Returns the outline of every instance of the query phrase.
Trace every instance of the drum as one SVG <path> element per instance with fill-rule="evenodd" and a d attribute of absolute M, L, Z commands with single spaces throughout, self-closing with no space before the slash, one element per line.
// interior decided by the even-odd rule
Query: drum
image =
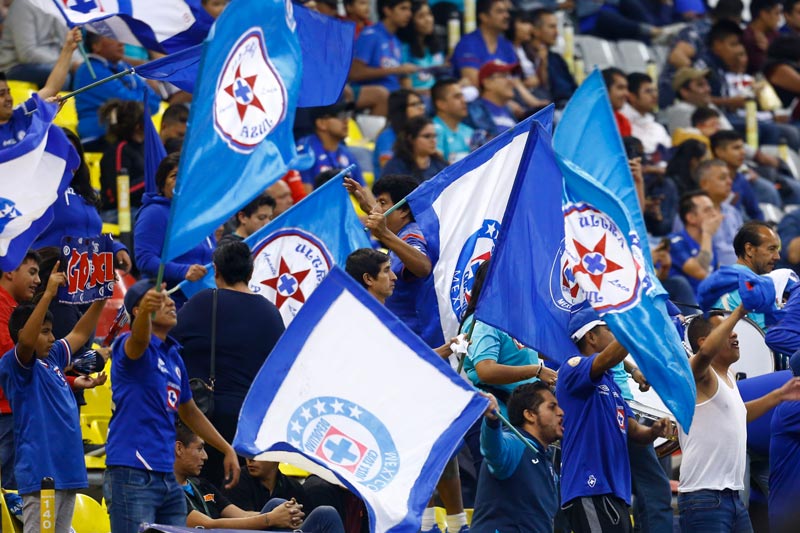
<path fill-rule="evenodd" d="M 646 392 L 641 392 L 637 383 L 629 376 L 629 386 L 634 397 L 628 404 L 635 415 L 636 420 L 641 424 L 650 427 L 658 420 L 662 418 L 668 418 L 675 424 L 677 424 L 675 417 L 668 410 L 652 387 Z M 658 457 L 662 457 L 670 455 L 679 449 L 679 444 L 676 432 L 673 438 L 658 438 L 653 442 Z"/>
<path fill-rule="evenodd" d="M 737 324 L 734 329 L 738 337 L 739 342 L 740 360 L 730 367 L 731 372 L 739 379 L 764 375 L 775 371 L 775 359 L 772 350 L 766 345 L 764 333 L 755 322 L 748 317 L 744 317 Z M 687 346 L 689 345 L 688 334 L 690 322 L 698 315 L 693 315 L 687 318 L 685 326 L 685 339 Z"/>

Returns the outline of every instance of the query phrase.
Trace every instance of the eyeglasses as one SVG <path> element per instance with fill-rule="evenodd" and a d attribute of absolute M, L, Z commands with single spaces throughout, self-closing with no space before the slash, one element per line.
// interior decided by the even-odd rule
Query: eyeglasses
<path fill-rule="evenodd" d="M 413 102 L 411 102 L 407 104 L 407 107 L 425 107 L 425 103 L 423 101 L 419 100 Z"/>
<path fill-rule="evenodd" d="M 428 134 L 422 134 L 418 135 L 418 138 L 429 139 L 434 139 L 436 138 L 436 134 L 434 133 L 430 133 Z"/>

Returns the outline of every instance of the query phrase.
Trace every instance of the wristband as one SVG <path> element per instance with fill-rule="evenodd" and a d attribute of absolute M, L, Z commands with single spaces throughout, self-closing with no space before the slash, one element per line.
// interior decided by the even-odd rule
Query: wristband
<path fill-rule="evenodd" d="M 537 378 L 539 378 L 540 375 L 542 370 L 543 364 L 540 363 L 539 367 L 537 371 L 537 372 L 534 377 Z"/>

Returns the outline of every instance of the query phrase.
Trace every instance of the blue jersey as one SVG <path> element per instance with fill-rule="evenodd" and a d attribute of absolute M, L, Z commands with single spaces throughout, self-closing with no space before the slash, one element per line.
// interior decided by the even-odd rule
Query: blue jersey
<path fill-rule="evenodd" d="M 396 132 L 389 126 L 388 126 L 382 130 L 375 141 L 375 146 L 373 154 L 373 162 L 375 174 L 380 176 L 380 170 L 394 155 L 393 147 L 396 139 Z"/>
<path fill-rule="evenodd" d="M 414 57 L 411 53 L 409 45 L 404 43 L 401 48 L 402 54 L 402 63 L 410 63 L 418 66 L 421 70 L 415 73 L 410 76 L 411 83 L 413 90 L 427 90 L 433 87 L 436 80 L 434 74 L 430 71 L 430 67 L 439 67 L 444 65 L 445 60 L 443 52 L 431 53 L 430 49 L 425 48 L 423 57 Z"/>
<path fill-rule="evenodd" d="M 562 441 L 562 456 L 569 459 L 563 461 L 561 475 L 561 500 L 564 505 L 577 498 L 611 494 L 631 504 L 631 477 L 627 443 L 628 419 L 632 414 L 611 372 L 607 371 L 598 380 L 592 380 L 590 375 L 592 364 L 597 354 L 588 357 L 576 356 L 569 359 L 560 368 L 556 395 L 558 402 L 564 413 L 564 435 Z"/>
<path fill-rule="evenodd" d="M 320 172 L 335 168 L 342 169 L 352 164 L 357 165 L 350 176 L 362 185 L 365 184 L 361 170 L 356 158 L 344 143 L 340 143 L 335 151 L 331 152 L 325 150 L 321 140 L 315 133 L 302 139 L 298 143 L 298 153 L 310 153 L 314 158 L 314 163 L 311 168 L 299 172 L 304 183 L 313 184 L 316 177 Z"/>
<path fill-rule="evenodd" d="M 694 290 L 696 296 L 698 292 L 698 286 L 702 280 L 697 279 L 687 275 L 683 272 L 683 268 L 688 260 L 696 257 L 701 249 L 700 244 L 693 238 L 684 230 L 669 235 L 670 243 L 670 253 L 672 264 L 670 272 L 670 276 L 681 276 L 686 278 Z M 709 269 L 709 273 L 717 269 L 717 260 L 712 256 L 711 268 Z"/>
<path fill-rule="evenodd" d="M 480 100 L 483 105 L 490 115 L 495 127 L 492 135 L 496 136 L 505 131 L 513 127 L 517 122 L 509 109 L 504 106 L 499 106 L 488 100 L 481 98 Z"/>
<path fill-rule="evenodd" d="M 400 66 L 402 57 L 401 44 L 396 35 L 390 33 L 383 24 L 380 22 L 371 26 L 364 28 L 355 43 L 354 52 L 354 59 L 358 59 L 368 66 L 375 68 L 391 68 Z M 381 78 L 359 83 L 363 85 L 380 85 L 386 87 L 390 92 L 401 88 L 398 75 L 388 75 Z"/>
<path fill-rule="evenodd" d="M 63 339 L 55 342 L 45 359 L 33 359 L 29 366 L 23 365 L 16 356 L 16 350 L 9 351 L 0 360 L 0 383 L 10 403 L 13 412 L 16 454 L 15 474 L 20 495 L 40 491 L 42 477 L 52 477 L 55 481 L 55 488 L 61 490 L 87 488 L 88 484 L 77 404 L 62 370 L 71 364 L 71 351 L 68 343 Z"/>
<path fill-rule="evenodd" d="M 480 30 L 476 30 L 463 36 L 455 48 L 451 61 L 458 76 L 463 76 L 461 72 L 462 68 L 470 68 L 479 69 L 482 65 L 491 60 L 498 59 L 508 64 L 515 64 L 519 62 L 512 43 L 503 36 L 499 36 L 496 50 L 492 54 L 488 49 L 481 33 Z"/>
<path fill-rule="evenodd" d="M 31 123 L 31 116 L 38 106 L 36 100 L 32 97 L 13 109 L 11 118 L 4 124 L 0 125 L 0 148 L 5 148 L 16 144 L 24 138 Z"/>
<path fill-rule="evenodd" d="M 797 460 L 800 455 L 800 402 L 795 401 L 781 403 L 777 406 L 772 416 L 769 456 L 770 460 L 769 481 L 769 513 L 771 526 L 777 531 L 779 524 L 784 523 L 793 516 L 797 517 L 797 503 L 800 496 L 800 461 Z"/>
<path fill-rule="evenodd" d="M 470 153 L 475 133 L 474 129 L 460 122 L 454 132 L 439 116 L 435 116 L 433 122 L 437 137 L 437 147 L 445 160 L 450 164 L 455 163 Z"/>
<path fill-rule="evenodd" d="M 424 278 L 418 278 L 406 270 L 404 264 L 394 252 L 389 253 L 393 272 L 397 277 L 394 292 L 386 301 L 386 307 L 388 308 L 431 347 L 441 346 L 444 342 L 440 324 L 432 273 Z M 416 222 L 412 222 L 404 226 L 396 235 L 405 242 L 429 257 L 428 245 Z"/>
<path fill-rule="evenodd" d="M 145 352 L 139 359 L 133 360 L 126 356 L 124 346 L 131 333 L 125 333 L 115 342 L 112 349 L 112 398 L 115 408 L 109 426 L 106 465 L 123 466 L 165 473 L 172 472 L 174 460 L 175 425 L 178 406 L 192 399 L 186 370 L 179 352 L 179 343 L 168 337 L 165 342 L 153 334 Z"/>

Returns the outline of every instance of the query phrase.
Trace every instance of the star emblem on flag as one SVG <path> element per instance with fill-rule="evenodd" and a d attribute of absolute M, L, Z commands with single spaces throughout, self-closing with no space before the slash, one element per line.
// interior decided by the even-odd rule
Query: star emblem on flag
<path fill-rule="evenodd" d="M 621 265 L 612 261 L 606 257 L 606 235 L 603 235 L 593 249 L 589 249 L 573 238 L 573 242 L 580 257 L 580 263 L 573 267 L 573 276 L 581 272 L 587 275 L 599 291 L 600 291 L 604 275 L 608 274 L 623 268 Z"/>
<path fill-rule="evenodd" d="M 254 89 L 257 76 L 255 75 L 245 77 L 241 75 L 241 65 L 239 65 L 236 70 L 234 82 L 222 89 L 235 99 L 236 105 L 240 120 L 243 120 L 247 109 L 250 106 L 256 107 L 263 112 L 264 108 L 257 96 Z"/>
<path fill-rule="evenodd" d="M 282 257 L 281 257 L 277 276 L 261 281 L 260 283 L 277 291 L 275 304 L 279 309 L 287 299 L 291 298 L 301 303 L 305 303 L 305 296 L 300 287 L 303 281 L 311 271 L 308 269 L 297 272 L 292 272 Z"/>

